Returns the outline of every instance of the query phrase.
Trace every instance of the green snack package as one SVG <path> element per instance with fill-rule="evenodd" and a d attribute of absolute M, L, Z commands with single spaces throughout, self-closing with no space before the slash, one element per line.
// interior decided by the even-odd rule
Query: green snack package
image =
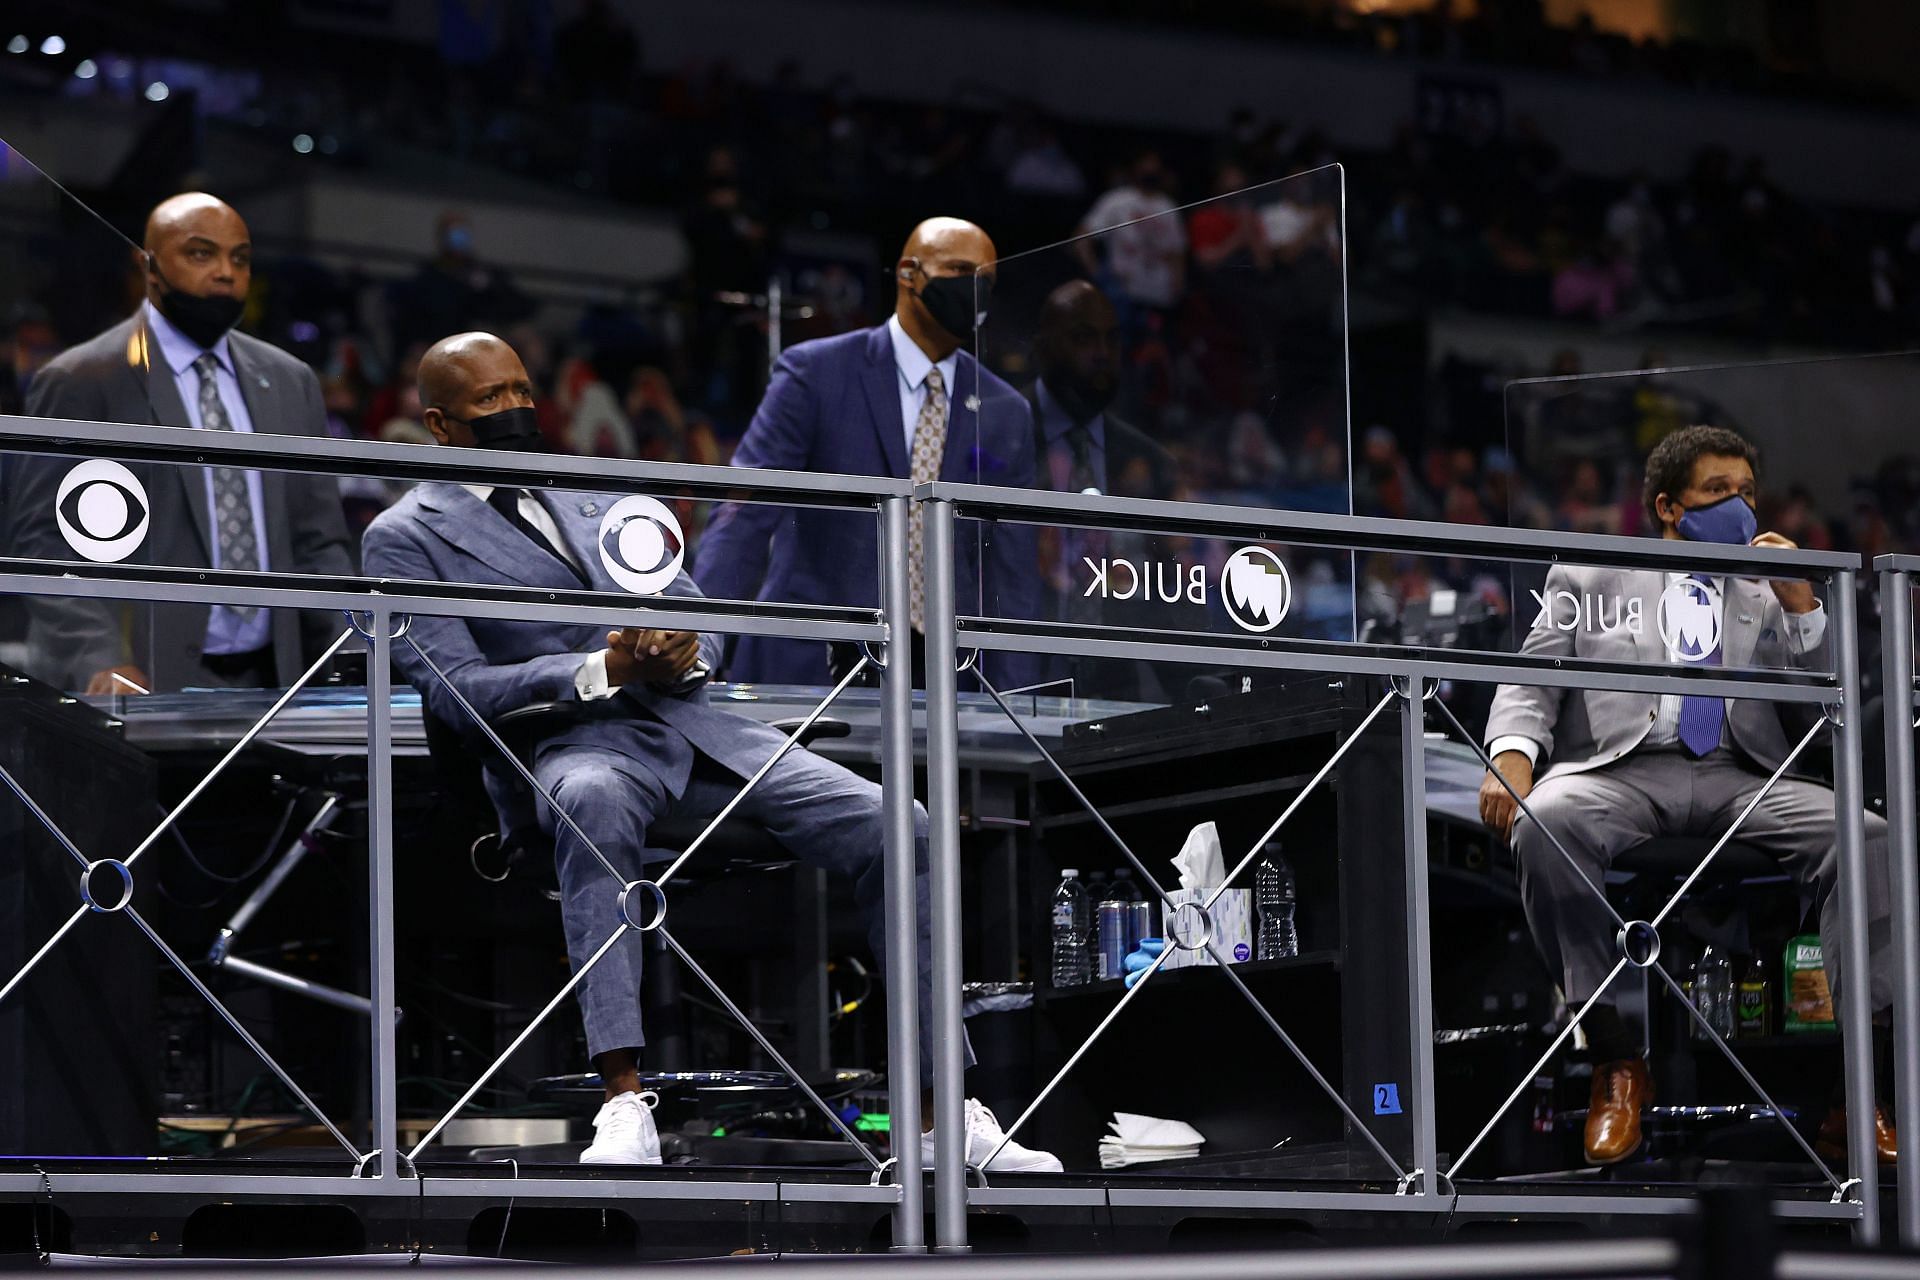
<path fill-rule="evenodd" d="M 1833 1005 L 1824 967 L 1821 939 L 1816 935 L 1802 935 L 1790 939 L 1785 947 L 1783 963 L 1784 1031 L 1791 1032 L 1830 1031 L 1834 1024 Z"/>

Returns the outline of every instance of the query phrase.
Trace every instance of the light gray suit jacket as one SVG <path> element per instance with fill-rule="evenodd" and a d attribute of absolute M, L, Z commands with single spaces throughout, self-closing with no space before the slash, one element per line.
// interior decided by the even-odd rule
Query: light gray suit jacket
<path fill-rule="evenodd" d="M 375 519 L 364 535 L 363 554 L 367 575 L 402 582 L 489 584 L 578 591 L 581 585 L 569 570 L 484 502 L 459 485 L 424 482 Z M 645 622 L 613 605 L 603 623 L 573 624 L 416 616 L 409 634 L 481 715 L 489 720 L 534 702 L 577 700 L 576 678 L 589 653 L 605 647 L 606 630 Z M 759 722 L 711 705 L 704 685 L 680 694 L 633 686 L 583 709 L 583 717 L 542 744 L 542 751 L 569 745 L 618 752 L 641 764 L 677 799 L 685 790 L 696 750 L 742 777 L 750 776 L 782 743 L 783 735 Z M 621 495 L 544 492 L 538 495 L 594 590 L 625 595 L 603 567 L 598 544 L 601 516 Z M 472 722 L 405 639 L 393 645 L 394 660 L 434 714 L 464 734 Z M 509 826 L 516 801 L 489 772 L 489 789 Z M 710 670 L 719 667 L 720 637 L 703 633 L 699 645 Z M 683 570 L 663 594 L 698 598 L 701 593 Z"/>
<path fill-rule="evenodd" d="M 1639 746 L 1655 725 L 1659 694 L 1507 685 L 1497 691 L 1489 715 L 1485 742 L 1516 734 L 1537 743 L 1553 775 L 1581 772 L 1611 763 Z M 1589 614 L 1610 625 L 1563 630 L 1547 621 L 1533 627 L 1520 648 L 1526 654 L 1660 664 L 1669 662 L 1658 624 L 1658 604 L 1667 576 L 1655 571 L 1556 566 L 1547 575 L 1546 593 L 1563 592 L 1605 604 Z M 1764 582 L 1726 577 L 1721 645 L 1724 667 L 1829 669 L 1829 640 L 1804 653 L 1775 594 Z M 1726 726 L 1736 748 L 1769 772 L 1778 767 L 1816 714 L 1798 706 L 1743 699 L 1731 701 Z M 1791 740 L 1782 713 L 1802 722 Z M 1637 630 L 1628 625 L 1636 602 L 1641 624 Z M 1564 623 L 1572 610 L 1563 606 L 1556 618 Z"/>
<path fill-rule="evenodd" d="M 117 606 L 79 598 L 30 597 L 29 648 L 35 675 L 65 685 L 83 684 L 92 673 L 129 661 L 140 665 L 162 690 L 197 683 L 210 609 L 204 604 L 168 603 L 131 609 L 131 624 L 123 628 Z M 142 312 L 52 360 L 31 382 L 26 409 L 32 416 L 182 427 L 192 425 L 156 343 L 149 340 Z M 274 573 L 339 577 L 353 574 L 352 555 L 336 481 L 329 477 L 263 470 L 261 476 L 268 564 Z M 269 344 L 234 331 L 228 336 L 236 372 L 255 431 L 317 437 L 325 434 L 325 413 L 317 377 L 305 364 Z M 151 504 L 150 532 L 130 563 L 199 568 L 212 565 L 205 475 L 202 467 L 132 463 Z M 12 555 L 28 559 L 75 560 L 57 527 L 53 511 L 58 484 L 76 460 L 16 453 L 17 470 L 8 483 Z M 290 683 L 344 627 L 339 615 L 275 610 L 271 638 L 280 680 Z"/>

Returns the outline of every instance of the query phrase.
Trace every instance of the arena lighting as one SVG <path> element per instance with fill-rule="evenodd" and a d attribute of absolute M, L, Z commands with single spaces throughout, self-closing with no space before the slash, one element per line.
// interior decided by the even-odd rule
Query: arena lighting
<path fill-rule="evenodd" d="M 45 38 L 41 44 L 40 51 L 43 55 L 58 56 L 66 51 L 66 43 L 63 37 L 56 34 Z"/>
<path fill-rule="evenodd" d="M 166 100 L 171 92 L 164 81 L 154 81 L 147 86 L 144 96 L 151 102 L 160 102 Z"/>
<path fill-rule="evenodd" d="M 93 59 L 84 59 L 75 66 L 74 75 L 77 79 L 86 80 L 94 79 L 98 72 L 98 67 Z"/>
<path fill-rule="evenodd" d="M 23 34 L 18 34 L 10 39 L 6 47 L 9 53 L 20 54 L 27 52 L 30 47 L 30 40 Z"/>
<path fill-rule="evenodd" d="M 296 153 L 303 155 L 310 154 L 314 149 L 314 141 L 310 134 L 302 133 L 295 136 L 292 141 L 292 146 Z"/>

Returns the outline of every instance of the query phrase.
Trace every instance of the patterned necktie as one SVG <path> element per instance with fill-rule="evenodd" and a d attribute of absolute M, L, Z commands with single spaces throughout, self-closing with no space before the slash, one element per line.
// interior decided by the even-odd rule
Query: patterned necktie
<path fill-rule="evenodd" d="M 1082 493 L 1091 488 L 1099 488 L 1099 481 L 1094 471 L 1092 459 L 1092 443 L 1090 429 L 1085 423 L 1074 427 L 1066 435 L 1072 454 L 1072 464 L 1069 477 L 1069 492 Z"/>
<path fill-rule="evenodd" d="M 1717 697 L 1690 695 L 1682 699 L 1677 729 L 1680 741 L 1687 751 L 1696 758 L 1704 757 L 1718 748 L 1721 742 L 1725 716 L 1725 699 Z M 1716 628 L 1716 639 L 1713 649 L 1698 661 L 1698 665 L 1718 667 L 1722 662 L 1721 645 L 1718 636 L 1720 628 Z M 1710 580 L 1704 575 L 1695 574 L 1692 578 L 1711 589 Z"/>
<path fill-rule="evenodd" d="M 930 368 L 925 379 L 926 392 L 914 432 L 911 457 L 911 480 L 914 485 L 933 482 L 938 479 L 944 454 L 948 423 L 948 406 L 942 373 L 937 365 Z M 909 540 L 910 618 L 913 631 L 924 632 L 924 518 L 921 504 L 914 502 L 910 517 Z"/>
<path fill-rule="evenodd" d="M 256 571 L 260 568 L 259 551 L 246 470 L 227 466 L 212 466 L 213 510 L 210 515 L 216 543 L 216 562 L 222 570 Z M 201 428 L 213 431 L 233 431 L 233 427 L 217 386 L 218 358 L 209 352 L 198 357 L 192 365 L 199 378 L 198 402 Z M 259 610 L 253 607 L 225 606 L 243 623 L 252 621 Z"/>

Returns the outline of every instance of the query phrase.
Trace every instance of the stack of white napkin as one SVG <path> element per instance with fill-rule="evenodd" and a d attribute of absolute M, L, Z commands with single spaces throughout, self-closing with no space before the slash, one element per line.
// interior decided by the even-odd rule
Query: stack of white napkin
<path fill-rule="evenodd" d="M 1116 1112 L 1109 1126 L 1113 1133 L 1100 1139 L 1099 1151 L 1102 1168 L 1113 1169 L 1139 1164 L 1197 1157 L 1205 1138 L 1191 1126 L 1179 1121 L 1121 1112 Z"/>

